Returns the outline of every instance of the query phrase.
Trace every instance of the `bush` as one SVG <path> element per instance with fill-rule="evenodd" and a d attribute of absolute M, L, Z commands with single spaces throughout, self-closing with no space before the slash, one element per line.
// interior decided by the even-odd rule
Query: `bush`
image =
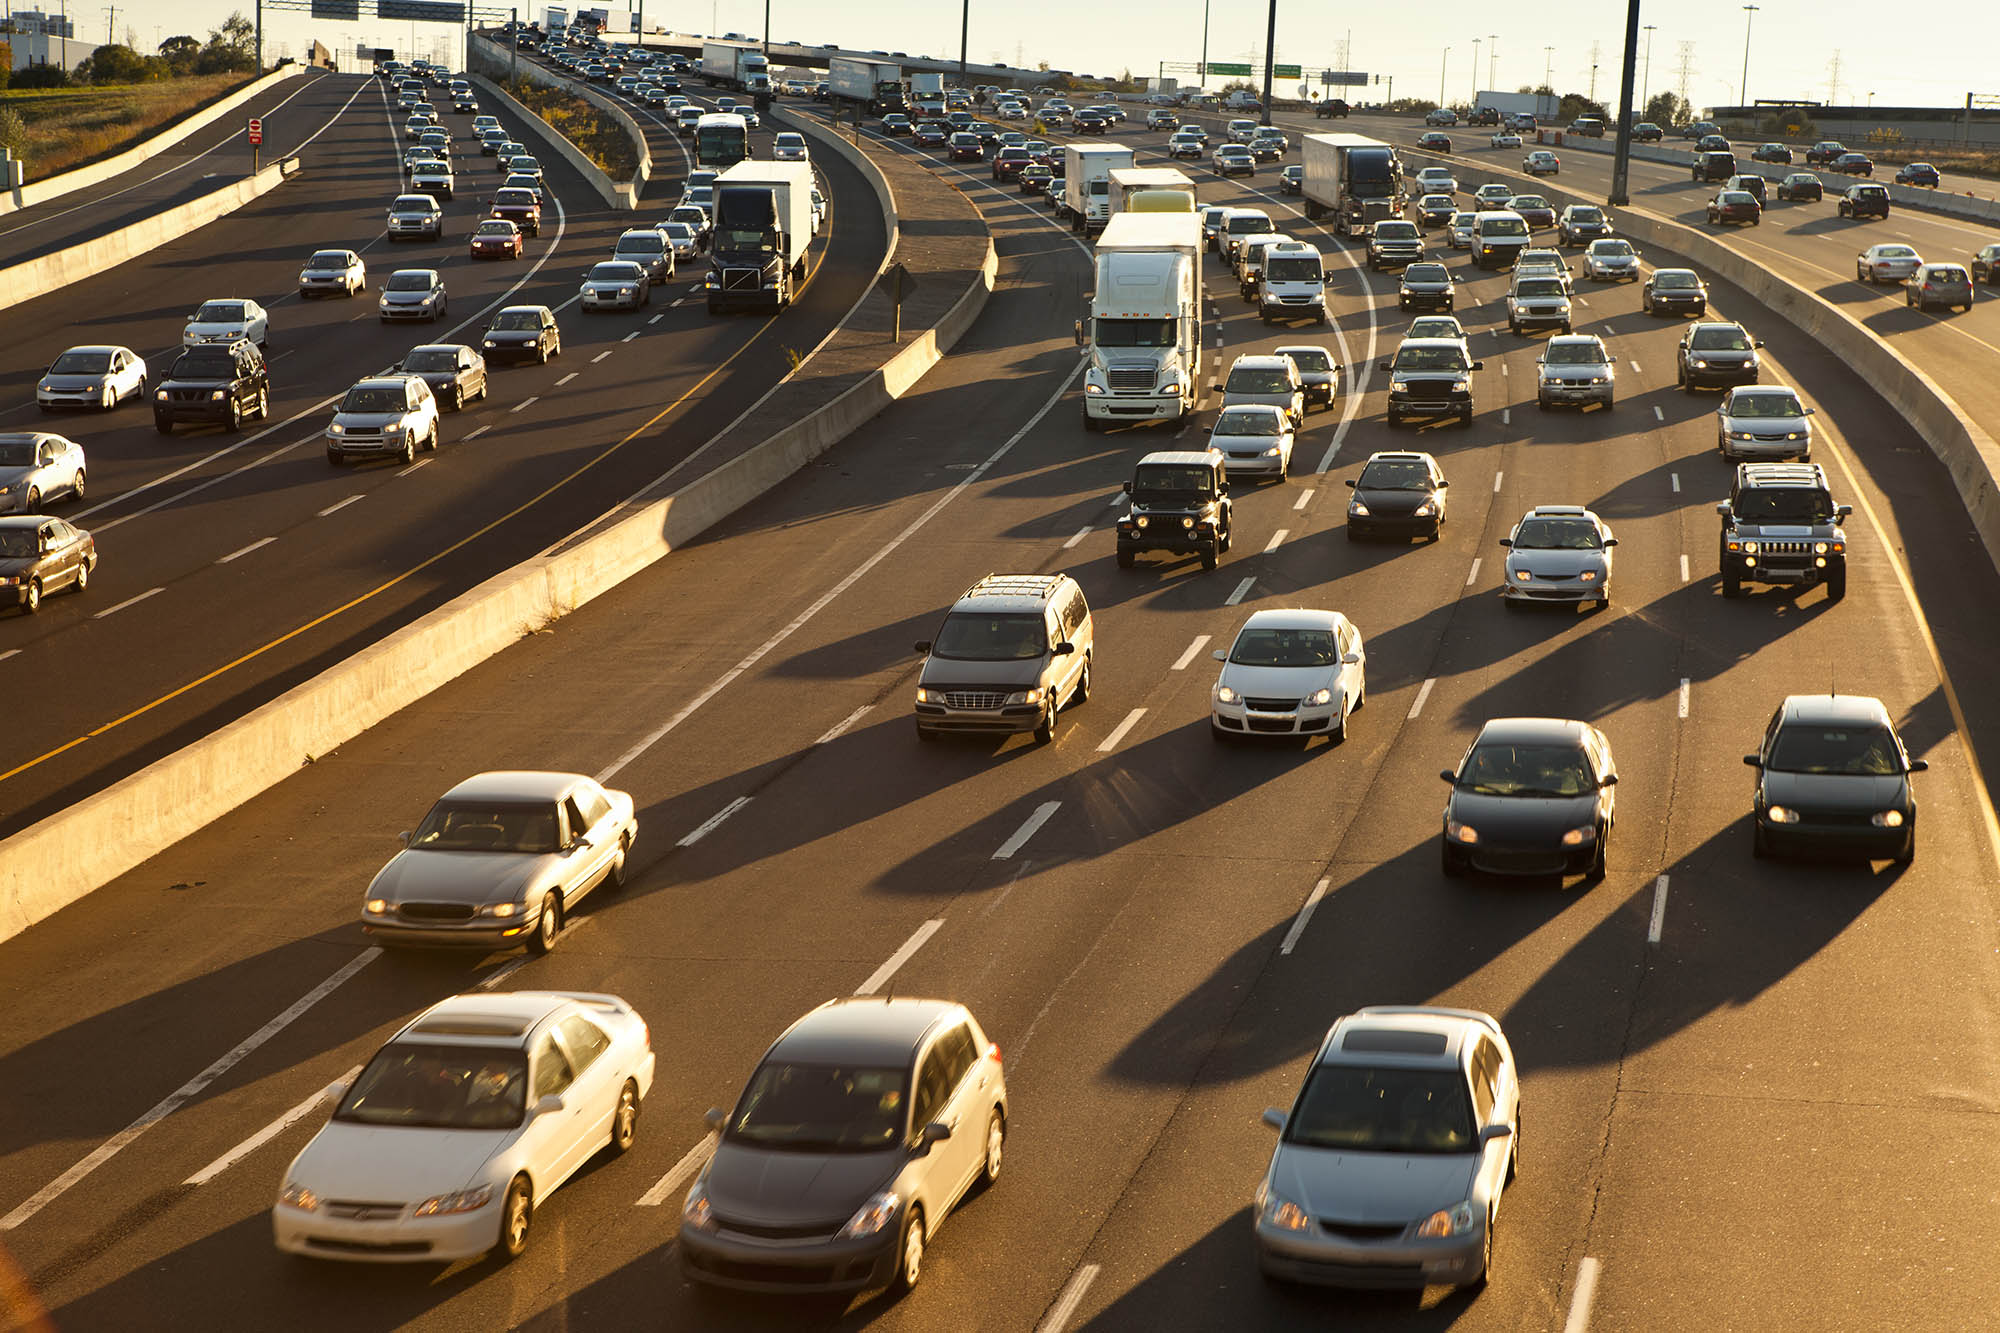
<path fill-rule="evenodd" d="M 14 89 L 45 89 L 66 87 L 70 85 L 70 79 L 67 71 L 57 65 L 36 65 L 13 71 L 9 86 Z"/>

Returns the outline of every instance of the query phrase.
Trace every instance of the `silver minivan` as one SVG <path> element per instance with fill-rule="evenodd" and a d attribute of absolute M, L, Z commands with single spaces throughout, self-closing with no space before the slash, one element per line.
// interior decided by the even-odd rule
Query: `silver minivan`
<path fill-rule="evenodd" d="M 926 654 L 914 704 L 918 738 L 928 741 L 951 732 L 998 734 L 1032 731 L 1039 743 L 1052 741 L 1060 710 L 1088 700 L 1095 628 L 1082 588 L 1068 575 L 995 575 L 977 581 L 954 603 L 933 639 L 917 642 L 916 651 Z"/>

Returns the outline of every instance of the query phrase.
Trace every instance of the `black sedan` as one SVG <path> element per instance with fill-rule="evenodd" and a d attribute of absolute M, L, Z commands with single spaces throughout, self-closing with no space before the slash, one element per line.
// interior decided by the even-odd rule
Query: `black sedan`
<path fill-rule="evenodd" d="M 949 130 L 940 122 L 925 122 L 917 126 L 913 132 L 913 142 L 917 147 L 928 148 L 939 148 L 944 146 L 947 140 Z"/>
<path fill-rule="evenodd" d="M 1101 112 L 1091 108 L 1086 108 L 1074 114 L 1073 129 L 1078 134 L 1105 134 L 1110 126 L 1110 119 Z"/>
<path fill-rule="evenodd" d="M 1424 150 L 1446 154 L 1452 153 L 1452 142 L 1448 135 L 1438 132 L 1427 132 L 1420 135 L 1415 143 L 1417 147 Z"/>
<path fill-rule="evenodd" d="M 1664 137 L 1664 132 L 1660 126 L 1652 122 L 1639 122 L 1633 127 L 1632 136 L 1633 141 L 1645 143 L 1662 141 Z"/>
<path fill-rule="evenodd" d="M 1743 760 L 1758 771 L 1753 802 L 1753 855 L 1809 848 L 1910 862 L 1916 851 L 1916 810 L 1909 775 L 1927 770 L 1927 761 L 1910 759 L 1883 704 L 1873 697 L 1830 695 L 1794 695 L 1784 700 L 1766 729 L 1763 748 Z"/>
<path fill-rule="evenodd" d="M 45 515 L 21 515 L 0 518 L 0 603 L 10 602 L 30 615 L 38 610 L 44 595 L 68 588 L 79 593 L 85 591 L 98 558 L 91 534 L 63 520 Z"/>
<path fill-rule="evenodd" d="M 1894 184 L 1939 188 L 1941 184 L 1941 175 L 1934 165 L 1924 162 L 1913 162 L 1905 165 L 1898 169 L 1894 177 Z"/>
<path fill-rule="evenodd" d="M 1347 512 L 1346 531 L 1349 542 L 1380 534 L 1437 541 L 1445 518 L 1447 481 L 1432 454 L 1414 451 L 1382 451 L 1371 455 L 1359 476 L 1346 482 L 1353 492 Z"/>
<path fill-rule="evenodd" d="M 1796 172 L 1786 176 L 1775 187 L 1776 198 L 1781 201 L 1820 201 L 1823 197 L 1824 186 L 1818 176 L 1810 172 Z"/>
<path fill-rule="evenodd" d="M 1990 283 L 2000 283 L 2000 243 L 1985 245 L 1975 253 L 1970 265 L 1971 273 L 1974 280 Z"/>
<path fill-rule="evenodd" d="M 1506 718 L 1487 721 L 1455 770 L 1440 774 L 1452 787 L 1443 815 L 1442 870 L 1453 878 L 1474 870 L 1496 875 L 1551 876 L 1580 873 L 1593 882 L 1604 878 L 1609 837 L 1614 823 L 1616 771 L 1607 738 L 1596 727 L 1577 721 L 1537 718 Z"/>
<path fill-rule="evenodd" d="M 1828 164 L 1828 169 L 1836 173 L 1872 177 L 1873 163 L 1865 154 L 1849 152 L 1840 155 Z"/>
<path fill-rule="evenodd" d="M 504 307 L 494 315 L 492 323 L 483 336 L 481 350 L 488 361 L 508 359 L 531 359 L 541 364 L 560 354 L 561 338 L 554 313 L 546 306 L 520 305 Z"/>
<path fill-rule="evenodd" d="M 1280 173 L 1280 181 L 1281 193 L 1289 195 L 1301 195 L 1303 183 L 1303 166 L 1296 164 L 1285 166 Z"/>
<path fill-rule="evenodd" d="M 1755 226 L 1760 223 L 1762 210 L 1753 194 L 1740 190 L 1725 190 L 1720 192 L 1709 201 L 1706 209 L 1708 222 L 1712 225 L 1735 224 Z"/>
<path fill-rule="evenodd" d="M 1751 153 L 1751 159 L 1755 161 L 1785 165 L 1791 165 L 1794 161 L 1793 149 L 1785 145 L 1773 142 L 1762 144 Z"/>

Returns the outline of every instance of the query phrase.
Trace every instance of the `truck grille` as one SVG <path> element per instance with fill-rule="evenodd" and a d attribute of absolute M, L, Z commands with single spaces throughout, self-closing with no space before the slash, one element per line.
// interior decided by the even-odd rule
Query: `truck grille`
<path fill-rule="evenodd" d="M 725 268 L 722 273 L 722 287 L 726 290 L 756 290 L 760 286 L 761 270 L 754 268 Z"/>
<path fill-rule="evenodd" d="M 945 692 L 945 700 L 948 706 L 957 709 L 988 710 L 1000 708 L 1009 692 L 990 690 L 962 690 Z"/>
<path fill-rule="evenodd" d="M 1804 540 L 1783 540 L 1777 541 L 1759 540 L 1759 553 L 1763 555 L 1801 555 L 1810 554 L 1812 543 Z"/>
<path fill-rule="evenodd" d="M 1152 391 L 1155 381 L 1154 368 L 1150 366 L 1130 367 L 1114 367 L 1107 368 L 1106 375 L 1107 386 L 1115 393 L 1143 393 Z"/>
<path fill-rule="evenodd" d="M 1432 401 L 1447 400 L 1451 395 L 1451 387 L 1448 381 L 1434 380 L 1419 380 L 1406 383 L 1403 387 L 1411 399 Z"/>

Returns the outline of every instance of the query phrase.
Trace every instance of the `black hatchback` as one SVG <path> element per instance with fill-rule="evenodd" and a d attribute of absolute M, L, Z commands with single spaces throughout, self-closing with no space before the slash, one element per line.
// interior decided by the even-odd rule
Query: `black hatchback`
<path fill-rule="evenodd" d="M 1453 878 L 1474 870 L 1496 875 L 1554 876 L 1580 872 L 1591 882 L 1605 877 L 1608 840 L 1613 826 L 1617 776 L 1608 741 L 1597 728 L 1579 721 L 1538 718 L 1506 718 L 1487 721 L 1455 770 L 1440 773 L 1452 788 L 1443 815 L 1442 871 Z"/>
<path fill-rule="evenodd" d="M 1911 861 L 1916 851 L 1916 808 L 1909 775 L 1928 769 L 1926 760 L 1911 760 L 1882 702 L 1869 696 L 1790 695 L 1771 716 L 1760 751 L 1744 756 L 1744 763 L 1758 770 L 1753 803 L 1753 854 L 1760 857 L 1792 850 L 1817 850 Z"/>

